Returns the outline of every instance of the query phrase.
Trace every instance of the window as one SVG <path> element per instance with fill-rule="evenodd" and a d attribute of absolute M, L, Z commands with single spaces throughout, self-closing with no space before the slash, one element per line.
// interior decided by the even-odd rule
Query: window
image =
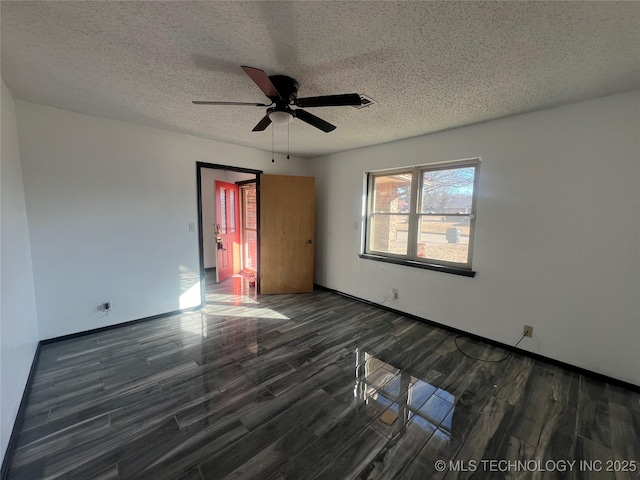
<path fill-rule="evenodd" d="M 254 271 L 257 271 L 257 213 L 256 190 L 256 183 L 241 186 L 241 196 L 243 204 L 242 214 L 243 224 L 242 230 L 243 240 L 243 268 Z"/>
<path fill-rule="evenodd" d="M 463 274 L 472 275 L 471 266 L 479 160 L 467 160 L 453 163 L 412 167 L 391 171 L 368 173 L 367 209 L 364 257 Z"/>
<path fill-rule="evenodd" d="M 221 234 L 226 235 L 227 233 L 227 218 L 226 213 L 227 215 L 226 204 L 226 188 L 220 188 L 220 217 L 219 222 L 221 226 Z"/>
<path fill-rule="evenodd" d="M 235 192 L 234 190 L 230 190 L 230 218 L 230 233 L 235 233 L 236 231 L 236 213 L 235 196 Z"/>

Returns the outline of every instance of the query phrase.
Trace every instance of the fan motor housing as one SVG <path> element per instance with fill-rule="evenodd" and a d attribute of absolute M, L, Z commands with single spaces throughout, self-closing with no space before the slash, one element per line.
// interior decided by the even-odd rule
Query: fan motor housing
<path fill-rule="evenodd" d="M 270 99 L 279 106 L 281 104 L 288 105 L 296 100 L 299 86 L 298 82 L 293 78 L 283 75 L 273 75 L 268 77 L 282 97 L 282 99 L 275 97 Z"/>

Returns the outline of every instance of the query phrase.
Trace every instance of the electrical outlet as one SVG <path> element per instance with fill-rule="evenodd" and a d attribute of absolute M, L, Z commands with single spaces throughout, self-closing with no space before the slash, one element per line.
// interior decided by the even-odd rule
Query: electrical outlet
<path fill-rule="evenodd" d="M 104 302 L 98 306 L 98 311 L 107 312 L 107 313 L 112 310 L 113 306 L 111 301 L 107 301 L 105 302 Z"/>
<path fill-rule="evenodd" d="M 533 331 L 533 327 L 528 325 L 524 325 L 523 334 L 523 335 L 528 337 L 532 337 Z"/>
<path fill-rule="evenodd" d="M 394 299 L 398 299 L 399 297 L 398 289 L 397 288 L 393 288 L 392 291 L 392 298 Z"/>

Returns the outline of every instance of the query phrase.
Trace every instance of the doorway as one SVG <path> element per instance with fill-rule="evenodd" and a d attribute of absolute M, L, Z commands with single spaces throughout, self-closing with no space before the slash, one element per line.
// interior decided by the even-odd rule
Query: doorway
<path fill-rule="evenodd" d="M 263 175 L 262 171 L 207 163 L 197 162 L 197 186 L 199 253 L 201 298 L 202 306 L 206 303 L 206 279 L 214 275 L 205 275 L 207 269 L 211 269 L 213 257 L 217 261 L 219 248 L 229 250 L 224 240 L 216 238 L 223 228 L 215 218 L 205 217 L 205 203 L 210 202 L 210 206 L 215 205 L 215 183 L 210 180 L 217 170 L 225 175 L 244 174 L 245 179 L 234 180 L 234 185 L 255 184 L 255 224 L 250 220 L 241 228 L 243 243 L 249 239 L 255 239 L 255 253 L 241 253 L 241 261 L 255 268 L 255 278 L 251 281 L 251 273 L 247 273 L 249 287 L 255 286 L 257 294 L 301 293 L 313 291 L 314 223 L 315 178 L 302 176 Z M 244 203 L 242 197 L 235 196 L 235 204 Z M 247 190 L 246 202 L 251 202 L 251 192 Z M 244 218 L 244 209 L 236 217 Z M 227 219 L 232 215 L 225 209 Z M 214 276 L 219 280 L 217 267 Z M 205 193 L 205 188 L 212 189 L 210 193 Z M 227 175 L 227 184 L 231 182 Z M 225 207 L 228 200 L 225 196 Z"/>
<path fill-rule="evenodd" d="M 253 207 L 256 213 L 255 242 L 246 246 L 244 227 L 244 201 L 241 188 L 245 185 L 252 185 L 255 193 L 262 171 L 230 166 L 196 162 L 197 178 L 198 224 L 201 295 L 203 306 L 205 302 L 205 285 L 219 283 L 245 269 L 247 257 L 252 261 L 249 271 L 258 273 L 259 248 L 257 239 L 259 202 L 255 194 Z M 248 256 L 246 250 L 252 248 L 252 252 Z"/>

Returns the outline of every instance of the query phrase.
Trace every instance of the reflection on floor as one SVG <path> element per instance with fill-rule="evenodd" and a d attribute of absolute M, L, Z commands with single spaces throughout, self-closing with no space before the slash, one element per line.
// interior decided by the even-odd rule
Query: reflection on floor
<path fill-rule="evenodd" d="M 374 416 L 381 411 L 380 423 L 376 422 L 371 425 L 387 436 L 398 438 L 406 433 L 407 427 L 422 429 L 430 435 L 440 428 L 439 436 L 446 438 L 450 437 L 452 420 L 454 413 L 455 397 L 449 393 L 411 375 L 405 370 L 398 369 L 365 352 L 363 364 L 361 361 L 362 357 L 356 349 L 356 381 L 355 396 L 365 402 Z M 364 377 L 361 373 L 364 366 Z"/>
<path fill-rule="evenodd" d="M 452 333 L 324 291 L 294 295 L 256 296 L 247 279 L 239 276 L 207 288 L 207 306 L 196 312 L 132 325 L 43 347 L 9 478 L 148 479 L 305 479 L 556 478 L 638 478 L 638 472 L 606 471 L 607 461 L 640 461 L 640 395 L 514 353 L 501 363 L 479 363 L 463 356 L 456 348 Z M 498 358 L 505 351 L 470 339 L 458 341 L 473 357 Z M 560 471 L 561 461 L 588 461 Z M 484 460 L 515 462 L 507 464 L 472 464 Z M 436 461 L 445 460 L 444 472 Z"/>

